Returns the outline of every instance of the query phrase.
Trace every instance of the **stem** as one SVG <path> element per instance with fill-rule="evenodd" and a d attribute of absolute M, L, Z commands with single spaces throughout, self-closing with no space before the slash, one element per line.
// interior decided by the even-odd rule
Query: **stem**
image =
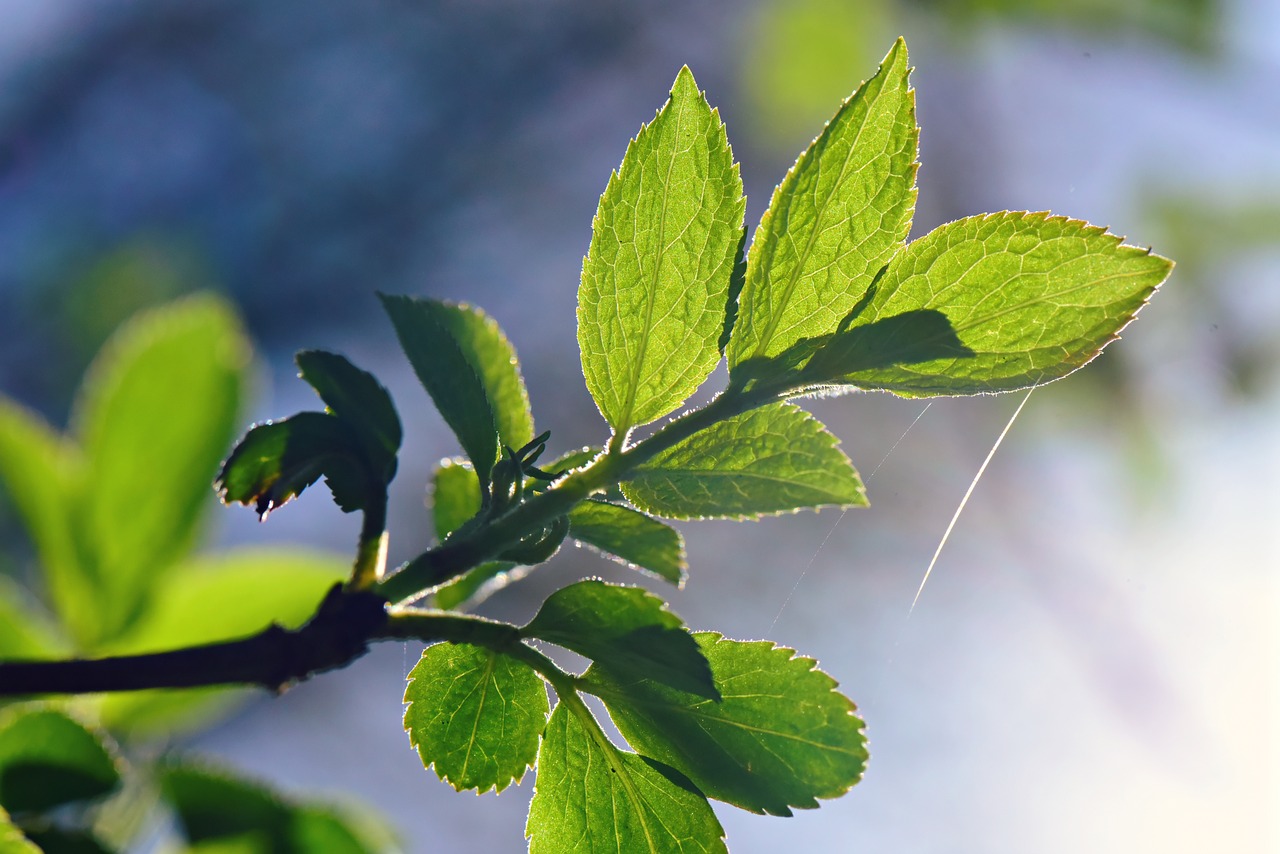
<path fill-rule="evenodd" d="M 365 590 L 375 585 L 385 574 L 389 536 L 386 530 L 388 496 L 385 488 L 374 491 L 375 498 L 372 504 L 364 510 L 362 524 L 357 547 L 357 552 L 349 585 L 352 590 Z"/>

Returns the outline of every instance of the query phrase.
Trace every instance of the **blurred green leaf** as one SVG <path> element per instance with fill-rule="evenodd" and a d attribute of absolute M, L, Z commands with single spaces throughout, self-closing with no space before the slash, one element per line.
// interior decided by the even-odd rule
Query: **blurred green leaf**
<path fill-rule="evenodd" d="M 551 715 L 538 756 L 538 780 L 525 828 L 531 854 L 558 854 L 567 850 L 621 854 L 637 851 L 660 852 L 728 852 L 723 840 L 724 832 L 705 797 L 677 772 L 652 760 L 614 747 L 592 719 L 588 724 L 570 711 L 562 700 Z M 591 714 L 579 704 L 580 715 Z"/>
<path fill-rule="evenodd" d="M 836 691 L 837 683 L 817 668 L 814 661 L 767 641 L 743 642 L 704 632 L 694 635 L 711 666 L 722 699 L 718 702 L 682 692 L 632 673 L 624 677 L 593 665 L 579 682 L 582 689 L 600 696 L 626 740 L 644 755 L 680 770 L 706 795 L 757 813 L 791 815 L 791 807 L 818 807 L 817 799 L 841 796 L 861 778 L 867 758 L 862 721 L 856 716 L 853 702 Z"/>
<path fill-rule="evenodd" d="M 901 246 L 909 233 L 914 205 L 918 130 L 914 114 L 914 91 L 908 88 L 907 48 L 900 38 L 885 58 L 878 73 L 845 102 L 821 134 L 800 157 L 776 189 L 748 253 L 746 279 L 740 299 L 739 314 L 726 354 L 732 375 L 743 362 L 776 356 L 801 339 L 831 333 L 867 290 L 877 272 Z"/>
<path fill-rule="evenodd" d="M 174 649 L 253 635 L 275 622 L 288 628 L 300 627 L 313 613 L 331 586 L 348 575 L 349 567 L 340 557 L 295 548 L 287 549 L 246 548 L 193 559 L 179 565 L 157 586 L 146 613 L 124 634 L 103 650 L 104 654 L 125 655 Z M 178 730 L 189 731 L 205 724 L 250 693 L 244 688 L 203 688 L 175 690 L 151 690 L 107 695 L 102 699 L 101 714 L 104 722 L 114 730 L 150 736 Z"/>
<path fill-rule="evenodd" d="M 912 243 L 889 263 L 866 307 L 847 328 L 850 335 L 886 319 L 923 309 L 945 313 L 951 328 L 938 328 L 932 342 L 946 350 L 955 338 L 970 353 L 912 364 L 870 365 L 840 377 L 840 381 L 859 388 L 888 390 L 906 396 L 974 394 L 1023 388 L 1059 379 L 1089 362 L 1129 322 L 1171 270 L 1173 263 L 1144 249 L 1125 245 L 1102 227 L 1043 213 L 1006 212 L 965 218 L 943 226 Z"/>
<path fill-rule="evenodd" d="M 459 791 L 466 789 L 502 791 L 533 765 L 549 709 L 546 689 L 539 676 L 527 665 L 507 655 L 468 644 L 439 643 L 427 648 L 410 674 L 404 700 L 407 704 L 403 724 L 425 767 L 433 768 L 439 777 Z"/>
<path fill-rule="evenodd" d="M 569 536 L 628 566 L 651 573 L 677 586 L 682 586 L 686 575 L 687 564 L 683 539 L 679 532 L 648 515 L 629 508 L 589 499 L 576 506 L 569 514 Z"/>
<path fill-rule="evenodd" d="M 718 338 L 723 328 L 726 298 L 742 231 L 744 200 L 741 180 L 718 113 L 710 108 L 687 66 L 677 76 L 667 103 L 630 143 L 621 165 L 612 175 L 601 198 L 578 293 L 578 338 L 587 386 L 602 414 L 617 434 L 650 422 L 672 411 L 702 383 L 719 361 Z"/>
<path fill-rule="evenodd" d="M 83 444 L 87 468 L 79 514 L 84 558 L 92 562 L 92 574 L 100 588 L 101 637 L 112 637 L 135 615 L 147 588 L 164 568 L 192 545 L 201 511 L 209 505 L 208 486 L 233 434 L 251 351 L 233 311 L 218 298 L 203 294 L 136 316 L 114 335 L 89 369 L 76 407 L 75 432 Z"/>
<path fill-rule="evenodd" d="M 373 375 L 355 366 L 343 356 L 322 351 L 301 351 L 295 357 L 303 379 L 315 389 L 330 411 L 347 425 L 360 438 L 372 470 L 382 476 L 384 483 L 389 483 L 395 473 L 396 459 L 402 439 L 401 423 L 389 393 Z"/>
<path fill-rule="evenodd" d="M 32 843 L 12 822 L 7 812 L 0 806 L 0 854 L 42 854 L 39 848 Z"/>
<path fill-rule="evenodd" d="M 849 459 L 837 448 L 837 440 L 811 415 L 790 403 L 775 403 L 722 421 L 689 437 L 635 468 L 621 486 L 626 497 L 642 511 L 671 518 L 747 518 L 823 506 L 865 506 L 865 490 Z"/>
<path fill-rule="evenodd" d="M 113 850 L 88 831 L 75 830 L 53 827 L 48 827 L 37 830 L 28 830 L 28 837 L 43 854 L 113 854 Z M 0 853 L 4 849 L 0 844 Z"/>
<path fill-rule="evenodd" d="M 104 743 L 104 736 L 89 729 L 63 712 L 48 708 L 19 707 L 8 709 L 0 719 L 0 806 L 11 812 L 42 812 L 68 803 L 101 797 L 113 791 L 120 783 L 120 770 L 113 750 Z"/>
<path fill-rule="evenodd" d="M 611 673 L 626 679 L 646 677 L 669 686 L 704 697 L 719 699 L 708 663 L 680 618 L 667 609 L 663 600 L 640 588 L 615 585 L 596 580 L 586 580 L 559 589 L 547 598 L 533 620 L 522 630 L 522 634 L 564 647 L 591 659 Z"/>
<path fill-rule="evenodd" d="M 38 602 L 9 578 L 0 576 L 0 659 L 44 659 L 60 657 L 69 652 L 69 646 Z"/>

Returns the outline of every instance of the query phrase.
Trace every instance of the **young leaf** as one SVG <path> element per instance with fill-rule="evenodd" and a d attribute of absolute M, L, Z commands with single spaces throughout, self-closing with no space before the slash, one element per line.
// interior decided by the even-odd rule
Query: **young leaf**
<path fill-rule="evenodd" d="M 399 418 L 389 394 L 373 375 L 356 367 L 341 355 L 313 350 L 299 352 L 295 357 L 303 379 L 315 389 L 330 411 L 347 425 L 361 440 L 373 471 L 384 475 L 388 483 L 394 474 L 396 458 L 402 439 L 402 430 Z"/>
<path fill-rule="evenodd" d="M 724 832 L 705 797 L 676 771 L 645 757 L 617 749 L 606 738 L 590 715 L 579 699 L 571 711 L 562 700 L 551 715 L 538 756 L 537 782 L 526 825 L 530 854 L 557 854 L 567 850 L 616 854 L 678 852 L 726 852 Z"/>
<path fill-rule="evenodd" d="M 1015 390 L 1061 378 L 1087 363 L 1112 341 L 1169 274 L 1173 263 L 1144 249 L 1129 246 L 1102 228 L 1045 213 L 1006 212 L 965 218 L 945 225 L 912 243 L 888 264 L 867 307 L 850 323 L 849 335 L 920 310 L 943 312 L 949 327 L 914 331 L 916 347 L 961 345 L 967 352 L 914 363 L 882 359 L 880 364 L 852 365 L 839 381 L 859 388 L 888 390 L 906 396 L 952 395 Z M 900 340 L 879 341 L 877 352 L 892 354 L 903 346 Z"/>
<path fill-rule="evenodd" d="M 718 338 L 723 328 L 727 293 L 741 234 L 745 203 L 741 181 L 718 112 L 711 109 L 686 66 L 676 78 L 668 102 L 631 142 L 617 171 L 613 173 L 600 200 L 578 294 L 578 337 L 587 386 L 605 419 L 618 434 L 666 415 L 684 401 L 711 372 L 719 359 Z"/>
<path fill-rule="evenodd" d="M 103 613 L 103 634 L 107 637 L 130 619 L 156 574 L 191 547 L 201 509 L 208 506 L 208 486 L 233 436 L 250 350 L 231 308 L 213 296 L 198 296 L 137 316 L 118 331 L 99 354 L 83 383 L 74 418 L 87 463 L 80 513 L 84 549 L 104 594 L 98 604 Z"/>
<path fill-rule="evenodd" d="M 439 643 L 427 648 L 411 673 L 405 695 L 404 725 L 425 766 L 434 768 L 439 777 L 459 791 L 468 789 L 501 791 L 531 767 L 537 755 L 539 736 L 545 726 L 549 707 L 546 689 L 537 674 L 528 665 L 501 653 L 468 644 Z"/>
<path fill-rule="evenodd" d="M 317 412 L 302 412 L 288 418 L 253 426 L 226 460 L 214 484 L 223 503 L 236 502 L 253 506 L 261 518 L 298 495 L 322 476 L 326 477 L 336 503 L 346 512 L 362 509 L 369 499 L 370 484 L 365 476 L 366 462 L 359 454 L 358 440 L 349 427 L 335 416 Z"/>
<path fill-rule="evenodd" d="M 616 674 L 597 663 L 580 680 L 580 688 L 601 697 L 623 736 L 640 752 L 681 771 L 706 795 L 757 813 L 791 815 L 790 807 L 810 808 L 818 806 L 816 799 L 838 797 L 860 780 L 867 758 L 862 726 L 851 701 L 836 691 L 836 681 L 817 669 L 814 661 L 767 641 L 749 642 L 731 641 L 715 633 L 694 634 L 710 665 L 723 700 L 717 702 L 684 693 L 650 680 Z"/>
<path fill-rule="evenodd" d="M 44 708 L 29 710 L 11 709 L 0 724 L 0 805 L 11 812 L 44 811 L 67 803 L 100 797 L 114 790 L 121 783 L 117 757 L 104 743 L 104 737 L 60 711 Z"/>
<path fill-rule="evenodd" d="M 668 610 L 662 600 L 640 588 L 615 585 L 596 580 L 585 580 L 560 589 L 548 597 L 533 620 L 522 631 L 523 636 L 537 638 L 567 648 L 595 661 L 620 678 L 649 678 L 666 685 L 704 697 L 718 699 L 710 668 L 695 642 L 679 618 Z"/>
<path fill-rule="evenodd" d="M 243 548 L 181 562 L 155 589 L 148 608 L 126 633 L 96 652 L 115 655 L 147 653 L 215 642 L 251 635 L 275 623 L 291 629 L 300 626 L 311 616 L 331 586 L 347 576 L 350 564 L 336 556 L 295 548 Z M 104 723 L 114 730 L 147 736 L 193 729 L 206 723 L 249 694 L 243 689 L 213 688 L 174 690 L 151 690 L 105 695 L 99 711 Z"/>
<path fill-rule="evenodd" d="M 863 295 L 880 269 L 901 246 L 909 233 L 914 206 L 918 131 L 914 114 L 914 92 L 908 88 L 907 49 L 900 38 L 885 58 L 878 72 L 845 102 L 821 134 L 799 158 L 776 190 L 750 247 L 737 321 L 726 355 L 732 374 L 744 362 L 778 355 L 800 339 L 830 333 Z"/>
<path fill-rule="evenodd" d="M 692 435 L 634 469 L 622 486 L 625 496 L 642 511 L 671 518 L 748 518 L 822 506 L 861 506 L 867 504 L 862 483 L 848 458 L 837 448 L 837 440 L 811 415 L 790 403 L 776 403 L 730 418 Z"/>
<path fill-rule="evenodd" d="M 686 575 L 687 564 L 683 539 L 678 531 L 641 512 L 602 501 L 588 500 L 576 506 L 569 514 L 569 536 L 598 549 L 607 556 L 655 575 L 678 586 L 682 586 Z"/>

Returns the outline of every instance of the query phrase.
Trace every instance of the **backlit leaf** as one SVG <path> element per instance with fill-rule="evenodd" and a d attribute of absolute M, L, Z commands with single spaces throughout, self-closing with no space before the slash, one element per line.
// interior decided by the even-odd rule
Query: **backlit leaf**
<path fill-rule="evenodd" d="M 1025 388 L 1063 377 L 1090 361 L 1129 322 L 1171 270 L 1173 263 L 1145 249 L 1124 245 L 1121 238 L 1083 222 L 1042 213 L 1005 212 L 965 218 L 943 226 L 913 242 L 888 265 L 865 309 L 851 322 L 850 335 L 905 313 L 927 310 L 944 313 L 950 325 L 930 333 L 916 329 L 913 347 L 928 347 L 954 337 L 967 352 L 921 362 L 871 365 L 847 372 L 841 382 L 861 388 L 882 389 L 908 396 L 972 394 Z M 893 351 L 899 341 L 882 341 L 881 351 Z"/>
<path fill-rule="evenodd" d="M 625 496 L 642 511 L 672 518 L 745 518 L 823 506 L 857 506 L 866 504 L 865 491 L 849 459 L 837 448 L 837 441 L 812 415 L 789 403 L 776 403 L 722 421 L 689 437 L 634 469 L 622 486 Z"/>
<path fill-rule="evenodd" d="M 390 395 L 372 374 L 356 367 L 347 359 L 339 355 L 322 351 L 301 351 L 295 357 L 303 379 L 315 389 L 330 411 L 350 427 L 361 440 L 373 470 L 384 475 L 387 482 L 394 474 L 396 457 L 402 438 L 401 424 Z"/>
<path fill-rule="evenodd" d="M 722 699 L 716 703 L 634 675 L 620 676 L 594 664 L 585 675 L 580 687 L 601 697 L 624 738 L 642 754 L 670 765 L 687 775 L 706 795 L 757 813 L 791 815 L 791 807 L 810 808 L 818 806 L 817 799 L 841 796 L 861 778 L 867 758 L 865 741 L 853 702 L 836 691 L 836 682 L 816 667 L 814 661 L 766 641 L 749 642 L 731 641 L 713 632 L 694 635 L 710 664 Z"/>
<path fill-rule="evenodd" d="M 120 773 L 114 749 L 106 746 L 104 737 L 60 711 L 48 708 L 26 709 L 19 707 L 8 710 L 0 721 L 0 805 L 10 812 L 43 811 L 71 802 L 102 797 L 120 785 Z"/>
<path fill-rule="evenodd" d="M 578 338 L 587 386 L 605 419 L 618 434 L 671 412 L 699 386 L 719 361 L 718 339 L 723 329 L 729 283 L 741 237 L 744 206 L 741 181 L 718 112 L 711 109 L 687 67 L 678 74 L 667 103 L 629 144 L 622 163 L 611 177 L 600 200 L 578 294 Z"/>
<path fill-rule="evenodd" d="M 774 357 L 803 338 L 831 333 L 864 294 L 878 271 L 901 246 L 909 233 L 914 205 L 918 131 L 914 113 L 914 92 L 908 88 L 907 48 L 900 38 L 885 58 L 877 74 L 860 87 L 801 156 L 777 188 L 750 247 L 737 322 L 726 354 L 732 374 L 747 360 Z"/>
<path fill-rule="evenodd" d="M 611 673 L 639 678 L 646 677 L 681 690 L 712 698 L 717 697 L 708 663 L 680 619 L 666 608 L 662 600 L 641 588 L 609 584 L 598 580 L 585 580 L 560 589 L 548 597 L 533 620 L 522 631 L 524 636 L 537 638 L 570 649 L 607 667 Z"/>
<path fill-rule="evenodd" d="M 537 754 L 539 737 L 545 725 L 549 707 L 545 685 L 529 666 L 505 654 L 467 644 L 439 643 L 427 648 L 410 675 L 404 699 L 409 704 L 404 715 L 404 726 L 423 763 L 456 789 L 503 790 L 532 766 Z"/>
<path fill-rule="evenodd" d="M 593 547 L 624 564 L 649 572 L 678 586 L 683 584 L 687 566 L 683 539 L 678 531 L 641 512 L 601 501 L 589 500 L 576 506 L 569 514 L 569 536 Z"/>
<path fill-rule="evenodd" d="M 677 772 L 645 757 L 618 749 L 607 740 L 594 720 L 584 722 L 580 716 L 591 714 L 580 704 L 571 711 L 563 700 L 551 715 L 538 757 L 538 776 L 526 827 L 530 854 L 557 854 L 569 850 L 594 854 L 615 854 L 683 852 L 727 852 L 721 827 L 705 797 Z"/>
<path fill-rule="evenodd" d="M 61 657 L 69 652 L 69 646 L 38 602 L 24 589 L 8 577 L 0 576 L 0 659 L 44 659 Z"/>

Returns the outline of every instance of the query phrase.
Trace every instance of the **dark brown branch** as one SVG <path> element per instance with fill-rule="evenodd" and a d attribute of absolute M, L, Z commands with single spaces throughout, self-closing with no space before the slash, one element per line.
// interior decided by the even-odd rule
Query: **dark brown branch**
<path fill-rule="evenodd" d="M 233 684 L 256 685 L 277 691 L 319 672 L 341 667 L 366 653 L 369 643 L 387 624 L 386 599 L 371 593 L 345 591 L 340 583 L 329 591 L 313 618 L 298 630 L 288 630 L 274 624 L 257 635 L 241 639 L 164 652 L 96 659 L 0 662 L 0 696 L 51 694 L 76 694 L 161 688 L 183 688 Z"/>

